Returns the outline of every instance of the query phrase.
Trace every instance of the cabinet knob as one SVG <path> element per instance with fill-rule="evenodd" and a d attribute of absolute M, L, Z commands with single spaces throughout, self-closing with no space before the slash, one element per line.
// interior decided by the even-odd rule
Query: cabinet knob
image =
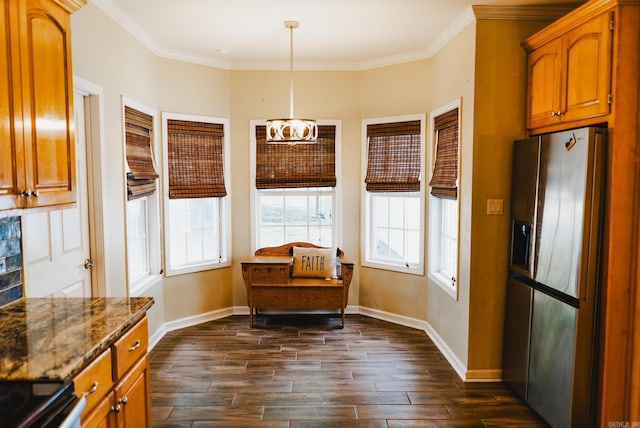
<path fill-rule="evenodd" d="M 127 398 L 126 396 L 118 400 L 118 403 L 120 403 L 124 405 L 128 404 L 128 396 Z"/>
<path fill-rule="evenodd" d="M 20 196 L 25 197 L 37 197 L 39 196 L 39 192 L 38 190 L 26 189 L 19 192 L 19 194 Z"/>
<path fill-rule="evenodd" d="M 115 413 L 119 413 L 121 411 L 121 407 L 118 403 L 118 405 L 114 406 L 111 407 L 111 410 Z"/>

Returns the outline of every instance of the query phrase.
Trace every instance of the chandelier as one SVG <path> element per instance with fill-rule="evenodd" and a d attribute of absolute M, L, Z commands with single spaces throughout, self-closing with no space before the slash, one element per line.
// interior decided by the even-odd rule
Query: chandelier
<path fill-rule="evenodd" d="M 267 120 L 266 129 L 266 142 L 272 144 L 287 144 L 294 145 L 300 143 L 316 143 L 318 133 L 318 129 L 315 120 L 294 118 L 293 110 L 294 100 L 293 59 L 293 30 L 299 26 L 299 21 L 288 20 L 284 22 L 284 26 L 290 30 L 290 105 L 289 118 L 285 119 L 271 119 Z"/>

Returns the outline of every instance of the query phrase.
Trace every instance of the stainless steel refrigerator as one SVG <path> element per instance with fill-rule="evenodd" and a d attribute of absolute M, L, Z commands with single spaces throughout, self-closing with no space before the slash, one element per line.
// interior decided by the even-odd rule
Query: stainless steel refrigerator
<path fill-rule="evenodd" d="M 587 427 L 593 424 L 593 402 L 596 356 L 596 334 L 599 274 L 599 247 L 605 156 L 606 130 L 592 127 L 549 134 L 514 142 L 513 154 L 511 214 L 512 224 L 511 249 L 506 297 L 503 363 L 503 378 L 551 427 Z"/>

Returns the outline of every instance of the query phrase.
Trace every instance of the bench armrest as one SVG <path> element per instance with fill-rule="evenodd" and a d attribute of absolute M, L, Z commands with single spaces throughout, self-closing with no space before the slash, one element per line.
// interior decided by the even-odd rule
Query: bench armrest
<path fill-rule="evenodd" d="M 351 260 L 340 256 L 341 270 L 341 277 L 343 281 L 345 287 L 349 286 L 353 276 L 354 262 Z"/>

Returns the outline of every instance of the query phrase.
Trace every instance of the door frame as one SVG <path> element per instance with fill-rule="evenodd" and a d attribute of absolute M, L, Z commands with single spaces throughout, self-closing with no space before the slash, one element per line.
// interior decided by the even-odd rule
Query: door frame
<path fill-rule="evenodd" d="M 108 296 L 105 248 L 104 202 L 103 196 L 104 170 L 103 164 L 104 142 L 104 120 L 103 87 L 74 75 L 73 90 L 84 97 L 85 123 L 87 199 L 89 222 L 89 245 L 91 257 L 94 263 L 94 267 L 91 271 L 92 297 L 104 297 Z"/>

